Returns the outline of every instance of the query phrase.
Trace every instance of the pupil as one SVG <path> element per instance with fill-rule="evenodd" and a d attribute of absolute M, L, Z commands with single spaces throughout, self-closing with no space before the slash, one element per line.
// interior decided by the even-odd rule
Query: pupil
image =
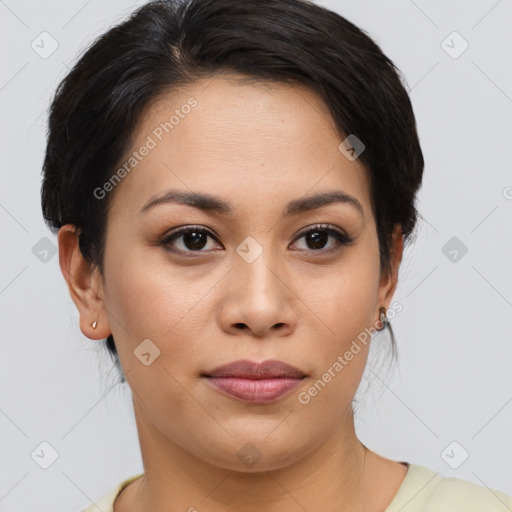
<path fill-rule="evenodd" d="M 313 232 L 308 235 L 308 242 L 311 241 L 313 246 L 315 246 L 311 248 L 321 248 L 325 245 L 327 236 L 328 236 L 327 233 L 323 232 Z"/>
<path fill-rule="evenodd" d="M 206 238 L 203 233 L 197 232 L 189 232 L 184 235 L 184 242 L 186 246 L 190 249 L 201 249 L 205 246 Z M 201 243 L 200 237 L 204 237 L 203 243 Z"/>

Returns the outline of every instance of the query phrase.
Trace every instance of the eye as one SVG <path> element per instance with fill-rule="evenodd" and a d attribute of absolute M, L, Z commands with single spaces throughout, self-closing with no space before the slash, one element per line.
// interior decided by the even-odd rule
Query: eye
<path fill-rule="evenodd" d="M 216 240 L 213 234 L 208 230 L 199 226 L 188 226 L 186 227 L 178 228 L 163 239 L 160 243 L 167 250 L 174 252 L 208 252 L 203 250 L 207 244 L 209 237 Z M 179 243 L 175 243 L 175 241 L 181 239 Z"/>
<path fill-rule="evenodd" d="M 165 237 L 160 243 L 165 249 L 171 252 L 186 253 L 192 253 L 209 252 L 209 250 L 215 250 L 215 247 L 207 247 L 209 237 L 220 244 L 215 236 L 208 230 L 203 227 L 193 225 L 184 227 L 178 228 Z M 307 247 L 299 248 L 299 250 L 308 250 L 326 252 L 334 251 L 343 246 L 353 243 L 354 239 L 341 231 L 326 224 L 314 225 L 300 234 L 295 240 L 305 239 Z M 330 247 L 325 248 L 329 241 L 329 239 L 334 240 Z"/>
<path fill-rule="evenodd" d="M 316 251 L 324 249 L 322 252 L 328 252 L 336 250 L 343 246 L 353 243 L 354 239 L 341 231 L 326 224 L 322 224 L 313 226 L 300 234 L 296 240 L 304 238 L 307 245 L 305 248 L 298 248 L 301 250 L 311 250 Z M 336 241 L 332 245 L 325 250 L 325 247 L 329 240 L 330 237 Z"/>

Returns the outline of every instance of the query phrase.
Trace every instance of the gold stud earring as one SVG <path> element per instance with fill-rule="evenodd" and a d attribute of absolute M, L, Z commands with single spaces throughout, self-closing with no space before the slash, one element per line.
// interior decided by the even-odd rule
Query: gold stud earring
<path fill-rule="evenodd" d="M 379 319 L 382 325 L 382 328 L 378 330 L 383 330 L 386 326 L 388 323 L 388 321 L 386 313 L 386 308 L 383 306 L 379 308 Z"/>
<path fill-rule="evenodd" d="M 91 325 L 94 330 L 97 326 L 97 321 L 94 321 Z"/>

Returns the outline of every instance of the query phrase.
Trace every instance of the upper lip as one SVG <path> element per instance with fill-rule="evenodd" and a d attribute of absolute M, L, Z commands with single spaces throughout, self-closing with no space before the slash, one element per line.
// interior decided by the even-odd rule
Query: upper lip
<path fill-rule="evenodd" d="M 208 377 L 232 377 L 252 379 L 279 378 L 302 378 L 307 375 L 297 368 L 278 360 L 267 360 L 259 363 L 248 360 L 238 360 L 218 367 L 204 375 Z"/>

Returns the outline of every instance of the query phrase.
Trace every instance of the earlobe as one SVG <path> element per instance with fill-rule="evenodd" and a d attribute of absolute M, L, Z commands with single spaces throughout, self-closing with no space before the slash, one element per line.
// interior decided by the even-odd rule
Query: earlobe
<path fill-rule="evenodd" d="M 78 238 L 75 226 L 69 224 L 61 227 L 58 234 L 59 258 L 59 263 L 63 276 L 66 280 L 71 297 L 80 314 L 80 329 L 85 336 L 91 339 L 104 339 L 111 333 L 103 299 L 103 291 L 98 269 L 86 261 L 79 249 Z"/>

